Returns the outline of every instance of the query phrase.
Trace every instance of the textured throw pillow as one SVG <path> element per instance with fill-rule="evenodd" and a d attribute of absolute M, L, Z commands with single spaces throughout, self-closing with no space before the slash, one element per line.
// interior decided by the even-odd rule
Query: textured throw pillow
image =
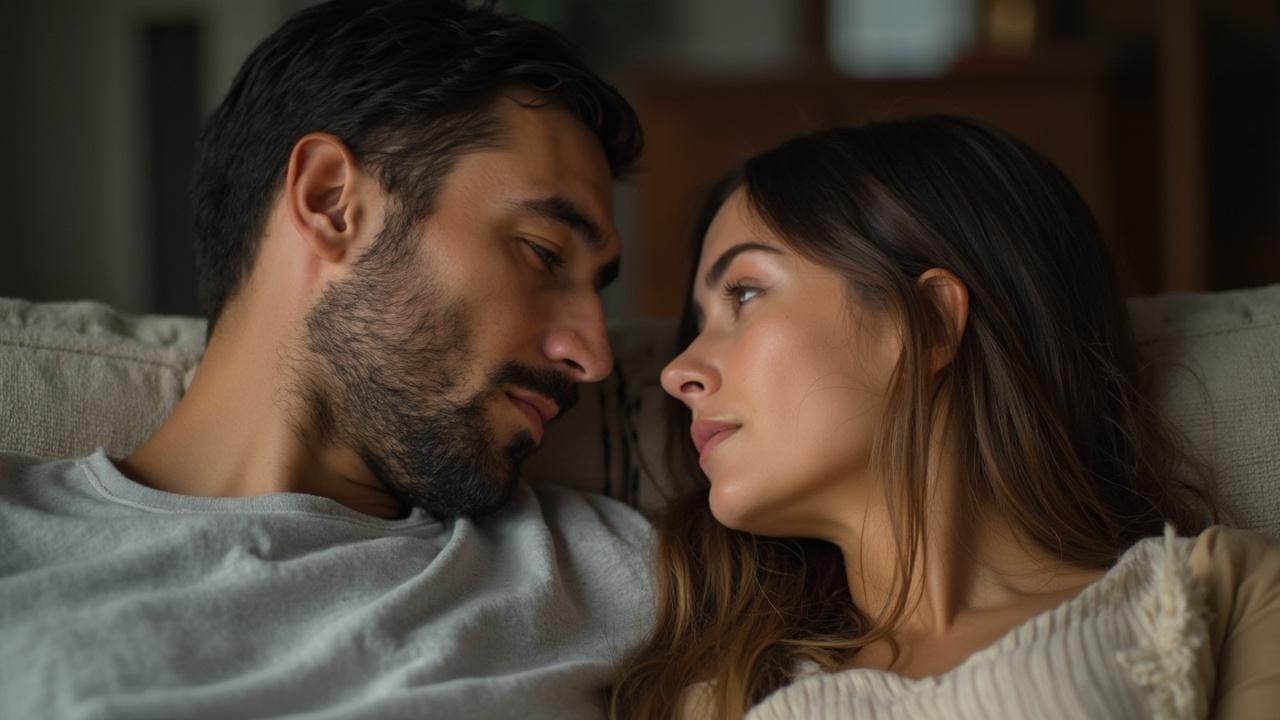
<path fill-rule="evenodd" d="M 1156 371 L 1155 400 L 1163 413 L 1190 440 L 1192 448 L 1213 468 L 1217 479 L 1214 490 L 1228 521 L 1241 527 L 1262 530 L 1280 539 L 1280 284 L 1256 289 L 1204 294 L 1174 294 L 1131 301 L 1130 310 L 1140 345 Z"/>
<path fill-rule="evenodd" d="M 0 298 L 0 404 L 0 448 L 45 457 L 83 456 L 100 446 L 116 457 L 127 455 L 154 431 L 183 393 L 187 374 L 196 366 L 203 348 L 205 322 L 196 319 L 152 316 L 129 317 L 103 305 L 89 302 L 40 304 Z"/>

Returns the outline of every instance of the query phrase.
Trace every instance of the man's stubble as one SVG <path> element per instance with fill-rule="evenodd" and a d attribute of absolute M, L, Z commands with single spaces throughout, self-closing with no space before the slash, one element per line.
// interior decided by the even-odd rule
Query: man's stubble
<path fill-rule="evenodd" d="M 437 517 L 477 516 L 492 512 L 506 503 L 517 481 L 520 463 L 536 448 L 530 432 L 521 430 L 501 444 L 486 421 L 485 405 L 501 395 L 503 383 L 529 387 L 557 401 L 565 409 L 577 398 L 573 384 L 559 373 L 537 370 L 509 361 L 490 374 L 485 387 L 468 395 L 463 384 L 472 355 L 472 313 L 461 299 L 449 298 L 421 261 L 411 223 L 390 221 L 366 254 L 353 265 L 351 276 L 328 287 L 306 318 L 308 361 L 302 364 L 305 425 L 316 428 L 317 441 L 340 444 L 354 451 L 384 487 L 406 505 L 423 507 Z"/>

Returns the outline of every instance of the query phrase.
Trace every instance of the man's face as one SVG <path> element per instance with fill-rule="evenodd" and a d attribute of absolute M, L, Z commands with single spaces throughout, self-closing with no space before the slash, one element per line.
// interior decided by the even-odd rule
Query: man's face
<path fill-rule="evenodd" d="M 435 197 L 432 214 L 422 223 L 398 222 L 394 208 L 387 213 L 388 224 L 346 278 L 328 287 L 307 318 L 309 359 L 303 374 L 311 421 L 327 439 L 352 448 L 390 492 L 439 516 L 476 515 L 495 509 L 507 500 L 523 459 L 540 444 L 544 424 L 576 402 L 576 383 L 602 380 L 613 368 L 599 290 L 616 272 L 619 244 L 612 223 L 612 177 L 599 141 L 572 116 L 553 106 L 529 108 L 503 98 L 496 105 L 505 129 L 500 147 L 463 154 Z"/>

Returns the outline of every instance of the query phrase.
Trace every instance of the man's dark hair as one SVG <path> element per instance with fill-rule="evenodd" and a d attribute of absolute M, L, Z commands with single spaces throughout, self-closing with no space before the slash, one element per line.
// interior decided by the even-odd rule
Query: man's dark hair
<path fill-rule="evenodd" d="M 531 87 L 543 101 L 564 108 L 599 138 L 614 178 L 628 170 L 642 150 L 643 138 L 635 111 L 615 89 L 590 71 L 563 37 L 541 24 L 495 12 L 492 2 L 457 0 L 333 0 L 299 12 L 255 49 L 238 73 L 226 97 L 208 121 L 199 141 L 191 189 L 196 254 L 210 335 L 224 307 L 245 280 L 254 261 L 267 216 L 282 183 L 292 147 L 309 132 L 329 132 L 344 141 L 391 197 L 397 218 L 420 219 L 428 214 L 441 182 L 462 154 L 496 144 L 502 131 L 492 103 L 505 88 Z"/>

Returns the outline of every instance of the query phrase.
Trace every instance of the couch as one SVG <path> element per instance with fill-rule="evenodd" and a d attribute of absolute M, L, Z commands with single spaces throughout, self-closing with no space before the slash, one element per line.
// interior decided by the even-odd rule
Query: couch
<path fill-rule="evenodd" d="M 127 455 L 159 425 L 182 394 L 197 367 L 203 347 L 204 321 L 195 318 L 127 315 L 95 302 L 34 303 L 16 299 L 0 299 L 0 449 L 47 457 L 83 456 L 101 445 L 114 457 Z M 1229 523 L 1280 537 L 1280 285 L 1247 290 L 1137 298 L 1129 304 L 1136 332 L 1156 374 L 1155 401 L 1215 474 L 1215 493 Z M 615 371 L 606 381 L 583 389 L 580 404 L 549 428 L 542 448 L 525 466 L 531 482 L 556 482 L 612 496 L 650 512 L 660 508 L 669 486 L 664 467 L 663 395 L 657 373 L 673 353 L 671 321 L 652 319 L 617 321 L 609 327 L 617 361 Z"/>

